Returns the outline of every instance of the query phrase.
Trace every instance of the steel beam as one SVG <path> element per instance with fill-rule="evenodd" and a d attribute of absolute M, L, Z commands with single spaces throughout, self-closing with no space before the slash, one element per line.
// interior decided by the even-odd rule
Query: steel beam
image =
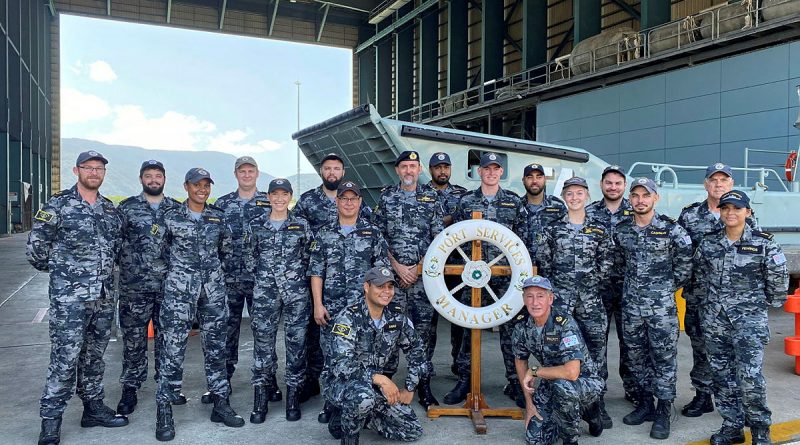
<path fill-rule="evenodd" d="M 107 0 L 107 15 L 110 16 L 111 16 L 111 0 Z"/>
<path fill-rule="evenodd" d="M 322 9 L 324 9 L 323 16 L 320 23 L 319 23 L 316 36 L 316 41 L 319 42 L 321 38 L 321 36 L 323 32 L 330 8 L 330 4 L 326 4 L 322 6 Z"/>
<path fill-rule="evenodd" d="M 573 40 L 575 45 L 589 37 L 599 34 L 601 30 L 601 2 L 597 0 L 573 0 L 573 17 L 574 35 Z"/>
<path fill-rule="evenodd" d="M 566 32 L 563 37 L 554 51 L 552 56 L 549 61 L 551 61 L 560 56 L 567 43 L 572 40 L 574 35 L 574 31 L 575 25 L 574 27 L 574 23 Z"/>
<path fill-rule="evenodd" d="M 22 218 L 20 203 L 22 199 L 22 143 L 18 140 L 9 140 L 9 158 L 8 167 L 9 185 L 9 193 L 15 193 L 15 201 L 10 198 L 11 224 L 21 224 Z"/>
<path fill-rule="evenodd" d="M 447 94 L 451 95 L 467 89 L 468 63 L 468 4 L 467 0 L 450 0 L 448 7 L 448 61 L 447 84 Z"/>
<path fill-rule="evenodd" d="M 640 8 L 641 8 L 641 29 L 647 29 L 669 22 L 671 19 L 671 0 L 642 0 Z"/>
<path fill-rule="evenodd" d="M 633 18 L 640 21 L 642 16 L 639 11 L 638 11 L 630 5 L 624 0 L 611 0 L 611 2 L 618 6 L 621 9 Z M 668 3 L 671 0 L 667 0 Z"/>
<path fill-rule="evenodd" d="M 166 22 L 166 23 L 170 23 L 171 19 L 172 0 L 167 0 Z"/>
<path fill-rule="evenodd" d="M 268 30 L 268 34 L 270 37 L 273 33 L 273 31 L 280 0 L 274 0 L 274 4 L 270 18 L 269 23 Z"/>
<path fill-rule="evenodd" d="M 227 0 L 220 0 L 222 1 L 220 9 L 219 22 L 219 29 L 222 30 L 223 28 L 227 4 Z"/>
<path fill-rule="evenodd" d="M 413 106 L 414 65 L 414 56 L 413 52 L 414 42 L 414 27 L 405 27 L 396 34 L 395 43 L 396 54 L 395 55 L 395 84 L 396 82 L 395 95 L 396 113 L 403 113 L 398 115 L 400 120 L 410 121 L 410 110 Z"/>
<path fill-rule="evenodd" d="M 529 69 L 547 62 L 547 0 L 523 0 L 523 69 Z"/>
<path fill-rule="evenodd" d="M 481 36 L 481 53 L 482 75 L 482 82 L 485 82 L 502 77 L 503 73 L 503 52 L 505 28 L 504 13 L 504 6 L 502 1 L 488 1 L 483 3 L 482 7 Z"/>
<path fill-rule="evenodd" d="M 54 4 L 54 0 L 49 0 L 48 3 L 48 7 L 50 11 L 51 16 L 55 17 L 56 13 L 56 9 Z M 1 230 L 1 226 L 0 228 Z"/>
<path fill-rule="evenodd" d="M 377 66 L 376 73 L 377 107 L 379 114 L 384 116 L 392 114 L 392 40 L 385 40 L 376 45 L 376 62 Z"/>
<path fill-rule="evenodd" d="M 11 234 L 11 213 L 9 202 L 9 193 L 10 189 L 9 185 L 9 137 L 8 133 L 0 132 L 0 234 Z"/>
<path fill-rule="evenodd" d="M 419 105 L 438 100 L 438 11 L 431 11 L 427 14 L 422 16 L 420 28 L 420 35 L 418 44 L 420 49 L 419 62 Z"/>
<path fill-rule="evenodd" d="M 420 15 L 429 8 L 438 4 L 438 0 L 427 0 L 409 13 L 398 19 L 390 25 L 383 29 L 374 36 L 365 42 L 361 44 L 356 48 L 355 52 L 358 53 L 371 46 L 390 34 L 401 26 Z"/>

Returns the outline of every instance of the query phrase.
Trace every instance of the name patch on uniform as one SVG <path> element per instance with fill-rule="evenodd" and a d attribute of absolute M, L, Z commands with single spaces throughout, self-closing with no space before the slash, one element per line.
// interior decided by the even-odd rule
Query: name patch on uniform
<path fill-rule="evenodd" d="M 544 344 L 547 345 L 558 345 L 560 341 L 560 337 L 557 335 L 549 335 L 545 334 L 544 339 Z"/>
<path fill-rule="evenodd" d="M 543 209 L 544 212 L 553 213 L 561 212 L 562 210 L 561 208 L 555 207 L 547 207 Z"/>
<path fill-rule="evenodd" d="M 503 207 L 511 208 L 516 207 L 516 204 L 514 202 L 508 201 L 502 201 L 498 203 L 498 206 Z"/>
<path fill-rule="evenodd" d="M 340 324 L 335 324 L 333 327 L 332 332 L 333 334 L 338 335 L 345 337 L 349 336 L 351 331 L 351 327 L 346 325 Z"/>
<path fill-rule="evenodd" d="M 742 254 L 763 254 L 763 245 L 738 245 L 737 248 L 737 253 Z"/>
<path fill-rule="evenodd" d="M 427 196 L 421 196 L 417 198 L 418 203 L 419 202 L 435 202 L 435 198 L 434 198 Z"/>
<path fill-rule="evenodd" d="M 150 234 L 152 235 L 156 235 L 159 233 L 159 229 L 160 229 L 158 224 L 153 224 L 151 225 Z"/>
<path fill-rule="evenodd" d="M 268 202 L 258 201 L 256 202 L 256 206 L 263 207 L 269 207 L 272 205 Z"/>
<path fill-rule="evenodd" d="M 54 215 L 54 214 L 42 210 L 38 210 L 34 217 L 34 219 L 44 222 L 49 222 L 53 219 Z"/>
<path fill-rule="evenodd" d="M 398 323 L 390 323 L 386 325 L 384 329 L 386 331 L 396 331 L 399 327 Z"/>
<path fill-rule="evenodd" d="M 361 230 L 357 230 L 355 233 L 362 236 L 372 236 L 373 234 L 373 230 L 369 229 L 359 229 Z"/>
<path fill-rule="evenodd" d="M 207 216 L 203 218 L 205 221 L 213 223 L 221 223 L 221 219 L 217 217 L 209 216 Z"/>
<path fill-rule="evenodd" d="M 784 253 L 780 253 L 772 256 L 772 258 L 776 265 L 782 265 L 786 263 L 787 261 L 785 256 Z"/>
<path fill-rule="evenodd" d="M 578 339 L 576 335 L 572 335 L 565 337 L 561 340 L 565 346 L 570 347 L 578 345 Z"/>
<path fill-rule="evenodd" d="M 604 234 L 604 230 L 600 228 L 596 227 L 586 226 L 582 231 L 582 233 L 587 234 Z"/>
<path fill-rule="evenodd" d="M 665 238 L 667 237 L 669 232 L 665 230 L 660 230 L 652 229 L 648 231 L 648 236 L 652 237 L 661 238 Z"/>
<path fill-rule="evenodd" d="M 298 231 L 303 229 L 303 226 L 299 224 L 292 224 L 288 226 L 287 225 L 287 230 L 292 231 Z"/>

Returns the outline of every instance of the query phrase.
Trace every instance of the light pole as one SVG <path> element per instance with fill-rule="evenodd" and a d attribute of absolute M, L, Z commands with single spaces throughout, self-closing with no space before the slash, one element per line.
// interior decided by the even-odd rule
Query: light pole
<path fill-rule="evenodd" d="M 301 130 L 300 129 L 300 89 L 301 83 L 298 79 L 294 82 L 297 87 L 297 131 Z M 300 152 L 299 141 L 298 139 L 297 148 L 297 177 L 296 182 L 297 182 L 296 186 L 299 192 L 300 190 Z"/>

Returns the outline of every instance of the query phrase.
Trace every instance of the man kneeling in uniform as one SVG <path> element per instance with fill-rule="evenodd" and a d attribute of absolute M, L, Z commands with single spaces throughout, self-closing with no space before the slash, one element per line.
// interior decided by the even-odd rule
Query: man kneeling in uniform
<path fill-rule="evenodd" d="M 331 398 L 336 406 L 329 424 L 329 431 L 334 438 L 341 438 L 341 444 L 358 444 L 360 431 L 364 425 L 391 440 L 413 441 L 420 437 L 422 430 L 420 423 L 410 406 L 419 378 L 428 375 L 425 348 L 409 319 L 401 311 L 399 307 L 391 303 L 394 296 L 395 279 L 390 269 L 383 267 L 374 267 L 366 273 L 364 286 L 365 300 L 341 311 L 332 322 L 332 334 L 330 372 L 323 374 L 327 377 L 326 390 L 331 390 Z M 401 390 L 384 373 L 384 368 L 398 349 L 402 350 L 408 361 L 408 374 Z"/>
<path fill-rule="evenodd" d="M 600 415 L 599 395 L 603 387 L 603 379 L 599 377 L 599 366 L 592 361 L 577 324 L 570 316 L 554 313 L 551 309 L 554 299 L 551 282 L 546 277 L 534 276 L 523 282 L 523 300 L 529 315 L 527 320 L 517 323 L 513 332 L 512 345 L 517 373 L 524 389 L 526 405 L 526 440 L 529 445 L 551 445 L 561 437 L 564 445 L 577 444 L 581 417 L 588 422 L 590 435 L 597 437 L 602 433 L 603 427 Z M 528 368 L 528 360 L 531 354 L 541 365 Z M 541 380 L 537 389 L 535 385 L 537 379 Z"/>

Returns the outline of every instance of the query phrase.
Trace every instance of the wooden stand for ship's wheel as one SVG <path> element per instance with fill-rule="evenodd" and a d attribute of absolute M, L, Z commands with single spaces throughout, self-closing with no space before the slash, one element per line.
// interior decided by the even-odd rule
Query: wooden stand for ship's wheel
<path fill-rule="evenodd" d="M 524 419 L 522 410 L 516 407 L 510 408 L 489 408 L 481 391 L 481 329 L 471 329 L 471 389 L 462 408 L 450 408 L 435 406 L 429 407 L 427 413 L 429 418 L 437 418 L 441 416 L 470 416 L 477 434 L 486 434 L 487 428 L 485 417 L 509 417 L 516 420 Z M 475 239 L 472 243 L 472 261 L 482 260 L 481 241 Z M 511 276 L 511 268 L 507 266 L 491 266 L 492 276 Z M 460 275 L 464 269 L 464 265 L 445 265 L 444 270 L 444 275 Z M 471 292 L 471 303 L 473 307 L 481 307 L 481 288 L 473 288 Z M 482 219 L 482 212 L 473 212 L 472 219 Z"/>

